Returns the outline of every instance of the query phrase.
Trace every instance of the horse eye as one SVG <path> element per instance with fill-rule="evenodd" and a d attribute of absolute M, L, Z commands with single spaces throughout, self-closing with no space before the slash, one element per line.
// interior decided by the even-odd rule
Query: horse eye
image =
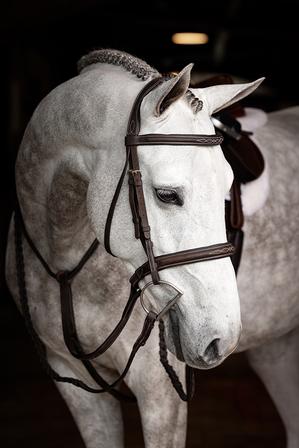
<path fill-rule="evenodd" d="M 160 201 L 167 203 L 169 203 L 181 206 L 183 205 L 183 201 L 181 197 L 178 194 L 176 190 L 172 189 L 155 189 L 156 193 L 157 196 Z"/>

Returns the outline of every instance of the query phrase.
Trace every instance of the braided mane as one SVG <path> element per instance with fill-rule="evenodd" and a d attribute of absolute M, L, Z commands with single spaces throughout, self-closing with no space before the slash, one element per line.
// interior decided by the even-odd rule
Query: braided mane
<path fill-rule="evenodd" d="M 100 49 L 92 51 L 80 58 L 77 64 L 77 68 L 79 73 L 87 67 L 93 64 L 100 63 L 106 63 L 117 66 L 121 66 L 128 72 L 133 74 L 138 78 L 144 81 L 152 77 L 157 77 L 161 75 L 157 70 L 149 65 L 144 61 L 128 53 L 119 50 L 111 49 Z M 195 114 L 202 109 L 202 101 L 197 98 L 189 89 L 186 93 L 185 97 L 192 109 Z M 170 74 L 171 78 L 174 75 Z"/>
<path fill-rule="evenodd" d="M 78 71 L 79 73 L 85 68 L 93 64 L 98 63 L 106 63 L 114 65 L 123 67 L 127 71 L 135 75 L 138 79 L 146 80 L 151 77 L 156 77 L 160 76 L 159 72 L 155 69 L 142 60 L 125 52 L 113 49 L 98 49 L 100 50 L 95 50 L 80 58 L 77 64 Z"/>

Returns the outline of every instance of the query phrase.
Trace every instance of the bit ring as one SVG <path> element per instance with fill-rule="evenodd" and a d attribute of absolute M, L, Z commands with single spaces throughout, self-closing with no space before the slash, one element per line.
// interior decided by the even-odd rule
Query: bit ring
<path fill-rule="evenodd" d="M 150 310 L 146 307 L 144 300 L 144 294 L 147 288 L 148 288 L 153 285 L 155 286 L 162 285 L 166 285 L 172 287 L 176 292 L 176 294 L 173 299 L 170 300 L 162 310 L 158 313 L 156 313 L 157 315 L 157 319 L 161 319 L 166 313 L 177 301 L 183 294 L 183 292 L 173 284 L 169 282 L 161 280 L 156 284 L 154 284 L 153 281 L 148 282 L 142 289 L 140 295 L 140 302 L 142 307 L 147 314 L 149 314 Z"/>

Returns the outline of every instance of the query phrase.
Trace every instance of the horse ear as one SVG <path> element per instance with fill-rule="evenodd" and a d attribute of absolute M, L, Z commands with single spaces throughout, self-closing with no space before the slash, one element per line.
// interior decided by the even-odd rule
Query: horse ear
<path fill-rule="evenodd" d="M 218 85 L 204 88 L 196 89 L 192 89 L 196 95 L 200 98 L 204 96 L 208 105 L 210 115 L 219 111 L 242 99 L 253 92 L 262 82 L 266 78 L 261 78 L 250 83 L 238 84 L 230 84 Z"/>
<path fill-rule="evenodd" d="M 190 82 L 190 75 L 193 65 L 194 64 L 189 64 L 175 76 L 164 82 L 148 95 L 148 100 L 146 106 L 149 107 L 150 112 L 159 117 L 169 106 L 180 98 L 185 94 L 188 89 Z"/>

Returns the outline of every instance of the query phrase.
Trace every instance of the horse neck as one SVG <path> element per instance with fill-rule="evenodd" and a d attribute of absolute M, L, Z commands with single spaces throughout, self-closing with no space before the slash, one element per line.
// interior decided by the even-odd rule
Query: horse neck
<path fill-rule="evenodd" d="M 72 267 L 77 262 L 96 236 L 90 224 L 86 210 L 86 200 L 88 188 L 95 171 L 99 179 L 107 178 L 106 165 L 101 161 L 109 159 L 109 182 L 97 186 L 111 193 L 118 178 L 125 154 L 123 143 L 130 108 L 140 87 L 140 81 L 132 82 L 128 78 L 128 74 L 124 74 L 115 66 L 116 71 L 109 68 L 109 77 L 105 77 L 105 70 L 91 70 L 73 79 L 54 90 L 37 109 L 25 133 L 18 156 L 16 167 L 16 180 L 19 199 L 27 229 L 37 246 L 54 270 Z M 80 96 L 78 101 L 78 93 L 82 88 L 85 94 L 92 94 L 91 89 L 98 98 L 89 110 L 84 110 L 84 103 L 80 109 Z M 126 86 L 127 101 L 123 100 L 117 90 L 118 85 Z M 80 123 L 77 116 L 70 116 L 74 110 L 82 115 Z M 71 136 L 73 144 L 67 141 L 67 136 Z M 57 115 L 61 123 L 57 124 Z M 107 215 L 107 210 L 102 211 Z"/>

